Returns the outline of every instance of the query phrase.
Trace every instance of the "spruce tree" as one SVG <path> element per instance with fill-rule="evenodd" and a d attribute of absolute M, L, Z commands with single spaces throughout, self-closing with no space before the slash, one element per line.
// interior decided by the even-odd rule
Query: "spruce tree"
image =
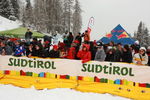
<path fill-rule="evenodd" d="M 144 43 L 143 42 L 144 46 L 149 46 L 150 44 L 150 39 L 149 32 L 148 28 L 146 28 L 144 29 L 144 33 L 143 37 Z"/>
<path fill-rule="evenodd" d="M 0 0 L 0 15 L 6 18 L 9 18 L 10 16 L 14 16 L 14 10 L 12 4 L 13 3 L 9 0 Z"/>
<path fill-rule="evenodd" d="M 27 27 L 31 26 L 33 22 L 33 14 L 32 16 L 33 12 L 32 6 L 30 0 L 26 0 L 27 4 L 26 4 L 24 17 L 26 17 L 24 19 Z"/>
<path fill-rule="evenodd" d="M 146 46 L 150 45 L 150 41 L 149 32 L 147 27 L 144 26 L 146 25 L 142 22 L 140 22 L 138 28 L 137 33 L 135 35 L 135 40 L 136 38 L 139 42 L 141 46 Z"/>
<path fill-rule="evenodd" d="M 14 11 L 14 15 L 18 20 L 19 18 L 19 12 L 20 14 L 19 9 L 20 9 L 19 5 L 19 1 L 17 0 L 11 0 L 12 6 Z"/>
<path fill-rule="evenodd" d="M 75 0 L 74 10 L 73 17 L 73 33 L 76 34 L 79 32 L 80 32 L 82 25 L 82 18 L 81 14 L 82 10 L 81 10 L 79 1 L 77 0 Z"/>

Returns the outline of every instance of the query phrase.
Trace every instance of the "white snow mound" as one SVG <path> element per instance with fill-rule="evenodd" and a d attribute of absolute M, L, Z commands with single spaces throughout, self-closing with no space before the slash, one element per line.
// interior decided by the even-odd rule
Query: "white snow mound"
<path fill-rule="evenodd" d="M 11 29 L 17 28 L 22 24 L 18 21 L 12 21 L 8 19 L 1 16 L 0 17 L 0 31 L 10 30 Z"/>

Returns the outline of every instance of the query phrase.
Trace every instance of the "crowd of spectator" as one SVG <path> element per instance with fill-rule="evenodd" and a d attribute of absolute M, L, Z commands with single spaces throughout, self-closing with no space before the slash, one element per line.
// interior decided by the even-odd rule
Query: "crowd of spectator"
<path fill-rule="evenodd" d="M 12 55 L 18 57 L 24 56 L 31 57 L 35 57 L 33 56 L 44 58 L 52 58 L 71 59 L 82 60 L 82 63 L 85 63 L 92 60 L 99 61 L 118 62 L 132 63 L 140 65 L 150 65 L 150 47 L 146 48 L 144 47 L 140 47 L 140 45 L 135 43 L 136 44 L 130 45 L 123 45 L 119 43 L 117 44 L 113 44 L 115 43 L 111 42 L 108 44 L 103 44 L 102 42 L 90 41 L 90 37 L 87 30 L 83 34 L 79 33 L 78 34 L 77 36 L 73 36 L 73 34 L 71 32 L 67 32 L 63 34 L 63 42 L 59 42 L 57 45 L 53 45 L 51 42 L 51 40 L 45 39 L 44 39 L 43 43 L 42 40 L 38 40 L 37 38 L 29 39 L 32 37 L 26 39 L 26 40 L 12 38 L 0 37 L 0 55 L 4 56 L 7 55 Z"/>

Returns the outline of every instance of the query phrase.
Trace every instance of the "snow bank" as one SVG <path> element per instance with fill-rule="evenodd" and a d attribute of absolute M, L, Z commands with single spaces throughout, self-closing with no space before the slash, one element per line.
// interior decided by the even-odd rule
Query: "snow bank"
<path fill-rule="evenodd" d="M 128 100 L 130 99 L 120 98 L 122 97 L 113 96 L 109 94 L 105 94 L 89 93 L 84 93 L 69 89 L 60 89 L 44 90 L 37 90 L 33 89 L 35 88 L 27 89 L 16 87 L 9 85 L 0 85 L 0 99 L 3 100 Z"/>
<path fill-rule="evenodd" d="M 8 19 L 1 16 L 0 17 L 0 31 L 10 30 L 11 29 L 17 28 L 22 24 L 17 21 L 12 21 Z"/>

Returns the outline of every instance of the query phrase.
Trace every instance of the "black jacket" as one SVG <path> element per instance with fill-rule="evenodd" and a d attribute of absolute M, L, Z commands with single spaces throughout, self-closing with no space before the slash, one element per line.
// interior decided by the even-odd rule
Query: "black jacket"
<path fill-rule="evenodd" d="M 82 39 L 82 37 L 80 36 L 76 36 L 75 40 L 78 40 L 80 45 L 81 45 Z"/>
<path fill-rule="evenodd" d="M 115 53 L 114 58 L 115 62 L 121 62 L 123 52 L 117 49 Z"/>
<path fill-rule="evenodd" d="M 30 32 L 26 32 L 25 35 L 25 39 L 31 39 L 32 38 L 32 34 L 34 33 Z"/>
<path fill-rule="evenodd" d="M 59 51 L 57 51 L 51 50 L 49 53 L 49 57 L 52 58 L 59 58 L 60 56 L 59 55 Z"/>
<path fill-rule="evenodd" d="M 129 51 L 125 52 L 123 52 L 122 57 L 122 62 L 132 63 L 132 53 Z"/>
<path fill-rule="evenodd" d="M 106 56 L 105 61 L 114 62 L 114 54 L 106 54 Z"/>

